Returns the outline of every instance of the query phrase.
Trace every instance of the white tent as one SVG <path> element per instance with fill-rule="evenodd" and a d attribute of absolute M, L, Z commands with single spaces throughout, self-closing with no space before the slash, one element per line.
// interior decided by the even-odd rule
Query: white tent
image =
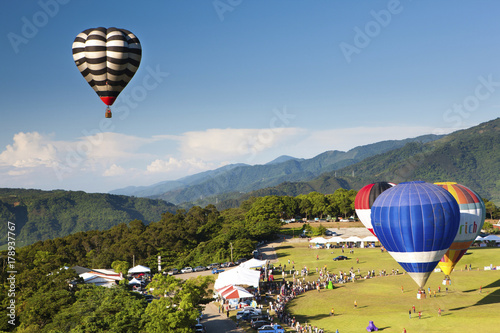
<path fill-rule="evenodd" d="M 135 278 L 134 278 L 130 280 L 128 284 L 131 285 L 129 284 L 134 284 L 141 285 L 141 281 Z"/>
<path fill-rule="evenodd" d="M 360 238 L 356 236 L 352 236 L 344 240 L 346 242 L 360 242 L 364 241 Z"/>
<path fill-rule="evenodd" d="M 312 239 L 308 242 L 312 243 L 319 244 L 324 244 L 328 242 L 327 239 L 326 239 L 322 237 L 317 237 Z"/>
<path fill-rule="evenodd" d="M 248 298 L 252 298 L 255 296 L 246 290 L 242 288 L 234 288 L 236 289 L 229 290 L 222 294 L 222 298 L 227 299 L 231 299 Z"/>
<path fill-rule="evenodd" d="M 482 241 L 493 241 L 500 242 L 500 237 L 495 235 L 489 235 L 484 237 L 483 236 Z"/>
<path fill-rule="evenodd" d="M 337 243 L 344 242 L 344 241 L 341 237 L 337 236 L 333 236 L 335 237 L 332 237 L 328 239 L 327 240 L 328 243 Z"/>
<path fill-rule="evenodd" d="M 252 268 L 261 267 L 265 265 L 266 264 L 266 260 L 260 260 L 253 258 L 240 264 L 238 267 L 245 268 Z"/>
<path fill-rule="evenodd" d="M 484 240 L 483 237 L 482 237 L 478 235 L 475 239 L 475 241 L 483 241 Z"/>
<path fill-rule="evenodd" d="M 128 270 L 129 275 L 130 274 L 143 273 L 150 273 L 150 268 L 140 265 L 138 265 Z"/>
<path fill-rule="evenodd" d="M 373 236 L 367 236 L 362 239 L 362 241 L 367 242 L 376 242 L 378 241 L 377 237 L 376 237 L 372 235 Z"/>
<path fill-rule="evenodd" d="M 219 289 L 225 286 L 230 285 L 247 285 L 252 286 L 257 288 L 259 286 L 260 276 L 260 272 L 256 270 L 251 270 L 247 268 L 237 267 L 236 268 L 220 273 L 217 280 L 215 281 L 214 288 Z"/>

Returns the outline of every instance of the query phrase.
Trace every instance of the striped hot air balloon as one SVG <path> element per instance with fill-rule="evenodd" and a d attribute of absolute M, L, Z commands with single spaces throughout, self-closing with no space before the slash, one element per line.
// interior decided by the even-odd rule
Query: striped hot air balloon
<path fill-rule="evenodd" d="M 355 198 L 355 210 L 358 217 L 365 227 L 374 235 L 375 235 L 371 221 L 371 208 L 376 198 L 384 191 L 396 185 L 395 184 L 386 182 L 379 182 L 367 185 L 360 189 Z"/>
<path fill-rule="evenodd" d="M 74 60 L 79 70 L 89 84 L 96 92 L 103 102 L 107 105 L 106 114 L 107 119 L 111 117 L 109 106 L 113 104 L 120 93 L 130 81 L 138 69 L 141 59 L 142 52 L 140 43 L 137 37 L 129 31 L 124 29 L 99 27 L 85 30 L 77 35 L 72 46 Z"/>
<path fill-rule="evenodd" d="M 451 193 L 458 203 L 460 211 L 460 225 L 453 242 L 448 250 L 438 264 L 446 276 L 450 275 L 457 262 L 461 259 L 480 232 L 485 220 L 486 211 L 484 202 L 478 194 L 465 186 L 452 182 L 441 182 L 435 184 L 445 189 Z"/>
<path fill-rule="evenodd" d="M 404 182 L 384 191 L 375 201 L 372 207 L 371 217 L 375 233 L 382 244 L 392 256 L 414 280 L 421 289 L 424 285 L 431 273 L 452 243 L 459 227 L 460 215 L 458 204 L 450 193 L 437 185 L 424 182 Z"/>

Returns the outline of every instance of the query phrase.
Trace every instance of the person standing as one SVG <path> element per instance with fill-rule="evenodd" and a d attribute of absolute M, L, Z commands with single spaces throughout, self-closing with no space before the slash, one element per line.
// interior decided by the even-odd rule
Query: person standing
<path fill-rule="evenodd" d="M 412 307 L 413 313 L 417 312 L 416 311 L 414 304 Z"/>
<path fill-rule="evenodd" d="M 404 327 L 402 333 L 407 333 L 406 329 Z"/>
<path fill-rule="evenodd" d="M 411 319 L 411 316 L 412 312 L 410 308 L 409 313 L 409 319 Z"/>
<path fill-rule="evenodd" d="M 441 308 L 438 308 L 438 316 L 440 317 L 441 316 L 441 312 L 442 312 Z"/>
<path fill-rule="evenodd" d="M 330 314 L 332 316 L 334 316 L 334 309 L 332 306 Z"/>
<path fill-rule="evenodd" d="M 419 319 L 421 319 L 421 311 L 419 311 L 418 314 Z"/>
<path fill-rule="evenodd" d="M 405 287 L 401 286 L 401 292 L 404 293 L 404 288 Z"/>
<path fill-rule="evenodd" d="M 357 302 L 355 299 L 354 304 L 354 308 L 357 308 Z"/>

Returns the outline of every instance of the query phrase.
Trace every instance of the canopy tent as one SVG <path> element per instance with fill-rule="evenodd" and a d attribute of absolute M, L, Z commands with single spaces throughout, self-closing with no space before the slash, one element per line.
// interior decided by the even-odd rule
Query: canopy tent
<path fill-rule="evenodd" d="M 221 295 L 224 299 L 231 299 L 248 298 L 252 298 L 255 296 L 254 295 L 242 288 L 235 288 L 235 289 L 227 291 L 227 292 Z"/>
<path fill-rule="evenodd" d="M 483 237 L 482 237 L 478 235 L 475 239 L 475 241 L 483 241 L 484 240 Z"/>
<path fill-rule="evenodd" d="M 362 242 L 363 240 L 359 237 L 356 236 L 352 236 L 346 239 L 344 239 L 344 242 Z"/>
<path fill-rule="evenodd" d="M 138 265 L 128 270 L 129 275 L 130 274 L 145 273 L 150 273 L 150 268 L 140 265 Z"/>
<path fill-rule="evenodd" d="M 500 237 L 495 235 L 489 235 L 484 237 L 483 236 L 482 241 L 493 241 L 500 242 Z"/>
<path fill-rule="evenodd" d="M 219 274 L 218 278 L 215 282 L 214 287 L 215 289 L 219 289 L 225 286 L 234 284 L 235 285 L 247 285 L 252 286 L 256 288 L 259 286 L 260 276 L 260 271 L 250 269 L 239 266 L 233 269 L 225 271 Z"/>
<path fill-rule="evenodd" d="M 362 241 L 367 242 L 376 242 L 378 241 L 377 237 L 376 237 L 372 235 L 371 236 L 367 236 L 362 239 Z"/>
<path fill-rule="evenodd" d="M 340 243 L 345 241 L 340 237 L 338 236 L 333 236 L 335 237 L 332 237 L 328 239 L 327 240 L 328 243 Z"/>
<path fill-rule="evenodd" d="M 141 285 L 141 281 L 135 278 L 134 278 L 130 280 L 128 284 L 130 285 L 133 284 Z"/>
<path fill-rule="evenodd" d="M 266 264 L 266 260 L 260 260 L 253 258 L 240 264 L 238 267 L 245 268 L 255 268 L 264 266 Z"/>
<path fill-rule="evenodd" d="M 328 242 L 328 240 L 322 237 L 317 237 L 312 239 L 308 242 L 312 243 L 319 244 L 324 244 Z"/>

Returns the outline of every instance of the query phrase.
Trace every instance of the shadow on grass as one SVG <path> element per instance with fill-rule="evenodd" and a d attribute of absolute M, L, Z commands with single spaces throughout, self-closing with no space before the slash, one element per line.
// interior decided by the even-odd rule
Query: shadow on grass
<path fill-rule="evenodd" d="M 488 291 L 489 288 L 499 288 L 500 286 L 500 279 L 498 279 L 498 280 L 488 285 L 483 287 L 482 290 L 481 295 L 485 295 L 483 298 L 474 304 L 470 306 L 466 307 L 462 307 L 450 309 L 451 310 L 456 311 L 468 308 L 472 306 L 476 306 L 492 304 L 499 304 L 500 302 L 500 289 L 498 289 L 490 293 Z M 479 292 L 479 289 L 471 289 L 473 290 L 464 291 L 469 293 L 472 292 Z"/>
<path fill-rule="evenodd" d="M 391 328 L 391 326 L 388 326 L 384 327 L 379 327 L 378 329 L 379 331 L 383 331 L 383 330 Z"/>
<path fill-rule="evenodd" d="M 277 258 L 281 258 L 283 257 L 290 256 L 290 253 L 286 252 L 277 252 L 276 255 Z"/>
<path fill-rule="evenodd" d="M 294 247 L 290 245 L 283 245 L 275 247 L 276 250 L 289 249 Z"/>

